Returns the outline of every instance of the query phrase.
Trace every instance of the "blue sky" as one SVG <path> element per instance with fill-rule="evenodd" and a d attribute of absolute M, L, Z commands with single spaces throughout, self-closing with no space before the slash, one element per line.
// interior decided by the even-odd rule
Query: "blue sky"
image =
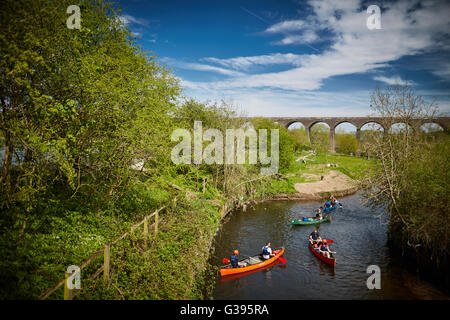
<path fill-rule="evenodd" d="M 139 44 L 146 50 L 157 56 L 160 62 L 169 67 L 180 80 L 185 95 L 204 101 L 227 101 L 247 116 L 364 116 L 369 114 L 370 94 L 377 86 L 383 87 L 408 81 L 413 88 L 428 101 L 436 97 L 440 113 L 450 115 L 450 5 L 448 1 L 361 1 L 357 0 L 299 1 L 167 1 L 123 0 L 118 2 L 125 22 L 138 38 Z M 368 30 L 367 21 L 371 14 L 366 12 L 369 5 L 378 5 L 381 9 L 381 29 Z"/>

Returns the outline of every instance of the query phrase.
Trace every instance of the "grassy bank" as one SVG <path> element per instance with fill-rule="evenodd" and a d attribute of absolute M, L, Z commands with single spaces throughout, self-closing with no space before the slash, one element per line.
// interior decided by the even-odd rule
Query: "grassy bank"
<path fill-rule="evenodd" d="M 269 183 L 267 191 L 270 194 L 292 194 L 297 192 L 294 186 L 297 183 L 311 182 L 318 181 L 324 176 L 328 174 L 332 171 L 339 171 L 346 175 L 352 179 L 359 180 L 364 179 L 369 171 L 376 163 L 375 159 L 368 160 L 363 158 L 345 155 L 333 154 L 329 153 L 325 154 L 311 155 L 305 151 L 296 154 L 295 159 L 300 161 L 293 161 L 287 173 L 283 174 L 279 179 L 274 179 Z M 337 167 L 327 167 L 327 164 L 337 164 Z M 301 162 L 301 158 L 306 156 L 306 163 Z"/>
<path fill-rule="evenodd" d="M 217 276 L 217 270 L 207 265 L 213 238 L 221 218 L 221 211 L 226 203 L 228 211 L 252 200 L 261 200 L 277 194 L 295 192 L 293 184 L 306 181 L 305 174 L 322 173 L 332 169 L 324 167 L 328 162 L 339 163 L 341 169 L 361 175 L 370 163 L 366 159 L 335 155 L 320 155 L 305 164 L 296 161 L 285 174 L 262 178 L 256 171 L 247 170 L 240 176 L 241 186 L 228 194 L 214 186 L 213 176 L 207 172 L 193 174 L 188 178 L 184 175 L 166 175 L 147 180 L 143 174 L 140 182 L 134 185 L 133 190 L 128 196 L 133 198 L 134 207 L 117 208 L 109 212 L 99 211 L 94 215 L 86 215 L 86 219 L 78 219 L 80 213 L 71 215 L 66 212 L 45 221 L 52 227 L 42 234 L 40 226 L 44 221 L 37 221 L 36 231 L 32 232 L 33 220 L 19 251 L 9 251 L 9 259 L 2 260 L 4 271 L 11 260 L 28 262 L 14 269 L 15 273 L 2 278 L 2 288 L 10 288 L 2 292 L 3 298 L 25 298 L 34 299 L 61 279 L 68 265 L 78 265 L 89 256 L 126 231 L 135 223 L 157 208 L 167 206 L 160 215 L 159 233 L 143 236 L 142 231 L 138 231 L 117 243 L 111 250 L 111 278 L 109 283 L 103 284 L 101 275 L 91 281 L 90 276 L 102 265 L 102 254 L 82 271 L 82 291 L 74 299 L 202 299 L 209 294 L 208 287 Z M 61 299 L 64 293 L 61 287 L 48 299 Z M 204 185 L 200 182 L 204 179 L 210 181 Z M 128 216 L 124 210 L 130 210 Z"/>
<path fill-rule="evenodd" d="M 147 238 L 140 236 L 128 240 L 116 251 L 113 261 L 113 274 L 111 282 L 107 287 L 103 286 L 99 280 L 92 284 L 91 289 L 77 298 L 84 299 L 100 298 L 105 299 L 199 299 L 208 298 L 215 280 L 218 275 L 218 269 L 207 264 L 215 231 L 220 224 L 221 208 L 217 204 L 229 204 L 228 210 L 253 200 L 260 200 L 285 192 L 294 193 L 293 183 L 306 181 L 303 175 L 317 172 L 316 166 L 324 167 L 329 162 L 338 163 L 341 170 L 347 170 L 358 177 L 363 177 L 364 173 L 374 163 L 365 159 L 339 155 L 319 155 L 310 164 L 294 163 L 287 173 L 261 179 L 258 175 L 247 172 L 241 180 L 249 182 L 230 198 L 210 184 L 206 185 L 204 192 L 194 180 L 190 185 L 181 179 L 173 179 L 166 186 L 169 190 L 171 185 L 177 185 L 183 189 L 175 192 L 172 188 L 171 196 L 177 198 L 176 206 L 172 205 L 168 211 L 161 216 L 162 225 L 158 234 Z M 327 168 L 320 172 L 331 170 Z M 216 200 L 214 205 L 211 200 Z"/>

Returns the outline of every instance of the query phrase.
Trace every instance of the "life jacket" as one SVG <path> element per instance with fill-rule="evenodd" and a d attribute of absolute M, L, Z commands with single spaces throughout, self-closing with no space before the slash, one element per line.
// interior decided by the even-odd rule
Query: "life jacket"
<path fill-rule="evenodd" d="M 320 250 L 323 251 L 329 251 L 328 244 L 323 244 L 320 246 Z"/>
<path fill-rule="evenodd" d="M 232 255 L 230 258 L 230 262 L 233 267 L 238 267 L 238 262 L 237 257 L 236 255 Z"/>
<path fill-rule="evenodd" d="M 264 258 L 269 257 L 270 259 L 270 253 L 268 249 L 270 248 L 268 246 L 264 246 L 263 249 L 263 250 L 262 254 Z"/>
<path fill-rule="evenodd" d="M 319 236 L 319 234 L 318 233 L 314 233 L 314 231 L 311 235 L 311 236 L 313 240 L 317 240 Z"/>

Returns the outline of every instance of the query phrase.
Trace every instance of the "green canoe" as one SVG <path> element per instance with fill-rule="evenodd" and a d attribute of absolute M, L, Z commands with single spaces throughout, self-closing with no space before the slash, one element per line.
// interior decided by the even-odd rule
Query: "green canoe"
<path fill-rule="evenodd" d="M 331 215 L 327 214 L 329 215 L 325 215 L 322 220 L 314 220 L 314 218 L 307 218 L 311 220 L 313 221 L 294 220 L 291 222 L 293 226 L 294 225 L 310 225 L 317 224 L 329 221 L 331 221 Z"/>

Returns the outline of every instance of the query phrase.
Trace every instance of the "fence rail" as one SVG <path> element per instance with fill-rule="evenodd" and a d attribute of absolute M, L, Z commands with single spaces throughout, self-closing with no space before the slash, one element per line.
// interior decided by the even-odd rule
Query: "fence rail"
<path fill-rule="evenodd" d="M 70 300 L 78 294 L 82 289 L 72 289 L 71 282 L 74 276 L 93 261 L 97 257 L 103 253 L 103 265 L 91 276 L 91 280 L 97 278 L 103 271 L 103 280 L 105 284 L 109 281 L 110 273 L 110 249 L 119 241 L 126 237 L 130 232 L 133 233 L 136 229 L 142 225 L 144 225 L 143 229 L 143 234 L 146 235 L 150 232 L 148 227 L 154 226 L 154 234 L 157 234 L 159 221 L 159 212 L 165 208 L 165 205 L 152 213 L 136 224 L 131 227 L 131 230 L 126 232 L 112 242 L 108 243 L 101 249 L 93 254 L 84 261 L 83 261 L 78 270 L 71 273 L 66 272 L 63 279 L 62 279 L 51 288 L 46 291 L 39 296 L 38 299 L 43 300 L 50 296 L 53 293 L 64 284 L 64 300 Z M 149 225 L 149 220 L 154 216 L 154 223 L 150 226 Z"/>

